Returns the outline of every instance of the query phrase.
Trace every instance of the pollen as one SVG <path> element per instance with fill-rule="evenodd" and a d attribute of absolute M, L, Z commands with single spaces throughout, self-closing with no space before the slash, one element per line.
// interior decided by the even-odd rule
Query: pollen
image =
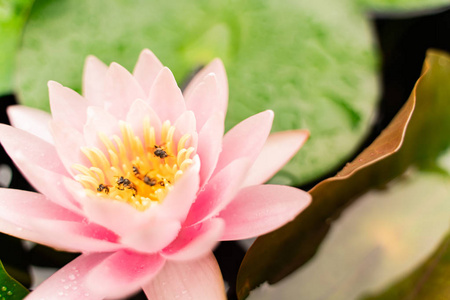
<path fill-rule="evenodd" d="M 97 134 L 102 143 L 99 147 L 82 147 L 81 151 L 89 161 L 91 165 L 87 166 L 75 163 L 72 168 L 77 171 L 76 180 L 82 184 L 88 195 L 95 195 L 107 199 L 125 202 L 138 210 L 143 211 L 155 204 L 161 203 L 177 181 L 193 163 L 192 158 L 195 154 L 195 148 L 189 145 L 191 137 L 188 133 L 176 139 L 176 129 L 168 120 L 162 124 L 161 132 L 157 133 L 147 117 L 143 122 L 143 130 L 141 136 L 136 135 L 129 123 L 120 121 L 119 125 L 122 136 L 114 135 L 109 137 L 103 133 Z"/>

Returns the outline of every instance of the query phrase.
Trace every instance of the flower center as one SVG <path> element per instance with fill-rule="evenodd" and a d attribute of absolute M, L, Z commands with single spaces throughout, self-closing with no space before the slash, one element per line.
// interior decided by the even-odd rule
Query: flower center
<path fill-rule="evenodd" d="M 153 204 L 160 203 L 183 173 L 193 162 L 192 157 L 196 148 L 186 145 L 190 138 L 189 134 L 184 135 L 177 141 L 173 140 L 176 128 L 167 120 L 162 124 L 160 139 L 156 137 L 155 128 L 151 126 L 150 121 L 147 117 L 143 125 L 143 140 L 134 134 L 130 124 L 120 121 L 119 125 L 122 134 L 122 138 L 116 135 L 109 138 L 103 133 L 99 133 L 99 137 L 105 147 L 103 151 L 96 147 L 83 147 L 81 150 L 91 163 L 90 167 L 79 164 L 75 164 L 71 167 L 80 173 L 75 176 L 76 180 L 82 184 L 88 194 L 125 202 L 141 211 L 145 210 Z"/>

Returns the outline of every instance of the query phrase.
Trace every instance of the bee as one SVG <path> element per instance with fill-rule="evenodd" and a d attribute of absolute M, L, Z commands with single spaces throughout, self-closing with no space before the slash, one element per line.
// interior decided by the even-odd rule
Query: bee
<path fill-rule="evenodd" d="M 135 176 L 139 178 L 140 174 L 141 176 L 139 169 L 135 166 L 132 167 L 133 172 L 135 175 Z"/>
<path fill-rule="evenodd" d="M 143 179 L 144 183 L 150 186 L 155 186 L 157 184 L 157 180 L 154 178 L 150 178 L 149 176 L 145 175 Z"/>
<path fill-rule="evenodd" d="M 154 146 L 155 150 L 153 151 L 154 155 L 162 159 L 163 159 L 169 156 L 169 155 L 161 146 L 155 145 Z"/>
<path fill-rule="evenodd" d="M 136 187 L 135 186 L 129 179 L 125 178 L 122 176 L 120 176 L 118 180 L 116 182 L 118 186 L 117 189 L 122 190 L 126 189 L 125 188 L 129 189 L 133 191 L 133 196 L 135 196 L 137 191 Z"/>
<path fill-rule="evenodd" d="M 99 184 L 99 185 L 97 189 L 98 192 L 106 191 L 105 192 L 107 195 L 109 192 L 109 187 L 103 184 Z"/>

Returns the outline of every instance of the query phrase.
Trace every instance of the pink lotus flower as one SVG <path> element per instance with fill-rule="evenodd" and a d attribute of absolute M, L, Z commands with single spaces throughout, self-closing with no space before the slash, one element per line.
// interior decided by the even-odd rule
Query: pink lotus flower
<path fill-rule="evenodd" d="M 0 188 L 0 231 L 8 234 L 67 251 L 82 252 L 80 256 L 52 276 L 29 295 L 28 299 L 96 299 L 124 297 L 143 288 L 149 299 L 225 299 L 223 282 L 219 268 L 211 251 L 218 241 L 244 239 L 267 233 L 291 220 L 310 203 L 310 196 L 305 192 L 291 187 L 275 185 L 261 185 L 295 154 L 308 137 L 307 131 L 297 130 L 269 135 L 273 118 L 273 111 L 264 111 L 241 122 L 224 136 L 224 117 L 227 107 L 228 89 L 225 71 L 221 60 L 215 60 L 198 73 L 182 95 L 171 72 L 148 50 L 143 50 L 132 75 L 117 63 L 106 66 L 93 56 L 87 58 L 83 80 L 83 96 L 55 82 L 48 82 L 52 115 L 29 107 L 13 106 L 8 111 L 13 127 L 0 125 L 0 139 L 7 152 L 30 182 L 40 193 Z"/>

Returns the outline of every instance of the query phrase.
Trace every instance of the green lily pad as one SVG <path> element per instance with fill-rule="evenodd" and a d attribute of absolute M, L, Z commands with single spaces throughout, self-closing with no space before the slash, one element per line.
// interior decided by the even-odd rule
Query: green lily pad
<path fill-rule="evenodd" d="M 257 239 L 246 255 L 238 275 L 237 289 L 240 300 L 244 298 L 256 287 L 266 281 L 271 284 L 279 281 L 309 261 L 307 265 L 295 273 L 310 274 L 300 282 L 294 281 L 290 283 L 293 289 L 303 285 L 311 294 L 300 299 L 322 299 L 317 295 L 327 295 L 337 297 L 343 295 L 350 298 L 322 298 L 326 299 L 353 299 L 352 289 L 340 286 L 333 274 L 343 269 L 355 276 L 352 280 L 358 280 L 357 270 L 372 269 L 362 264 L 361 260 L 344 267 L 337 262 L 326 268 L 324 262 L 330 263 L 327 257 L 331 253 L 338 255 L 337 261 L 346 261 L 341 255 L 360 258 L 363 253 L 376 268 L 378 263 L 390 264 L 390 260 L 382 250 L 378 257 L 372 257 L 370 249 L 377 253 L 377 233 L 371 224 L 366 225 L 365 217 L 380 222 L 385 219 L 394 232 L 399 224 L 395 224 L 396 220 L 404 220 L 412 223 L 411 231 L 404 231 L 413 237 L 403 246 L 417 255 L 411 261 L 417 264 L 420 255 L 433 250 L 416 247 L 417 240 L 424 240 L 428 235 L 418 228 L 427 228 L 436 232 L 434 243 L 427 243 L 431 247 L 435 246 L 439 237 L 448 229 L 448 215 L 443 217 L 446 222 L 438 218 L 441 208 L 447 212 L 450 195 L 448 188 L 450 169 L 446 167 L 447 158 L 446 151 L 450 145 L 448 134 L 450 130 L 450 107 L 447 102 L 450 97 L 450 56 L 436 51 L 430 51 L 425 62 L 424 73 L 418 81 L 409 100 L 388 127 L 371 145 L 334 177 L 321 182 L 310 191 L 313 197 L 313 203 L 292 222 L 276 231 Z M 367 271 L 369 284 L 365 288 L 377 288 L 371 283 L 383 281 L 389 273 L 374 274 Z M 405 183 L 399 179 L 400 175 L 413 166 L 427 171 L 413 171 L 410 179 Z M 348 216 L 339 220 L 328 238 L 322 243 L 332 224 L 342 211 Z M 385 187 L 386 191 L 369 191 L 375 187 Z M 422 222 L 434 223 L 433 219 L 442 221 L 425 226 Z M 357 201 L 349 209 L 343 210 L 353 201 Z M 313 281 L 323 284 L 321 290 Z M 325 277 L 325 282 L 321 281 L 317 274 Z M 303 273 L 306 268 L 312 273 Z M 344 226 L 344 231 L 336 229 Z M 345 281 L 350 286 L 356 284 Z M 327 248 L 327 242 L 333 245 Z M 356 215 L 349 212 L 356 210 Z M 416 212 L 422 213 L 418 218 Z M 435 173 L 429 174 L 431 169 Z M 317 253 L 316 258 L 310 260 Z"/>
<path fill-rule="evenodd" d="M 368 8 L 373 10 L 375 9 L 387 11 L 388 10 L 392 11 L 393 10 L 410 10 L 429 9 L 434 7 L 437 8 L 441 6 L 448 6 L 449 3 L 448 0 L 350 0 L 351 2 L 356 4 L 364 8 Z"/>
<path fill-rule="evenodd" d="M 13 77 L 15 57 L 17 52 L 22 31 L 27 16 L 34 0 L 0 0 L 0 58 L 0 96 L 9 93 L 13 90 Z"/>
<path fill-rule="evenodd" d="M 53 79 L 80 92 L 81 77 L 83 61 L 88 54 L 94 54 L 107 63 L 115 61 L 131 70 L 142 48 L 151 48 L 162 62 L 172 69 L 179 82 L 183 83 L 200 67 L 215 57 L 223 58 L 229 77 L 230 101 L 226 124 L 227 129 L 253 114 L 268 109 L 275 110 L 274 132 L 296 128 L 310 129 L 311 137 L 307 144 L 293 160 L 274 178 L 272 182 L 298 185 L 322 176 L 345 161 L 360 144 L 370 125 L 377 98 L 376 60 L 369 28 L 362 16 L 351 7 L 333 0 L 311 1 L 272 0 L 228 1 L 172 1 L 76 0 L 64 0 L 56 1 L 36 0 L 24 33 L 17 72 L 17 88 L 20 101 L 24 104 L 48 110 L 47 81 Z"/>
<path fill-rule="evenodd" d="M 250 293 L 249 300 L 290 299 L 329 300 L 356 300 L 367 294 L 383 290 L 399 277 L 407 274 L 430 255 L 448 231 L 449 222 L 448 213 L 450 209 L 450 176 L 416 171 L 412 171 L 403 177 L 391 182 L 386 189 L 368 192 L 358 199 L 350 208 L 346 209 L 335 223 L 315 256 L 303 267 L 273 286 L 265 286 Z"/>
<path fill-rule="evenodd" d="M 450 286 L 448 283 L 448 278 L 450 278 L 450 234 L 449 234 L 430 258 L 411 274 L 398 282 L 379 295 L 363 298 L 366 300 L 401 300 L 405 299 L 412 300 L 445 299 L 450 298 Z"/>
<path fill-rule="evenodd" d="M 22 299 L 30 292 L 25 288 L 18 282 L 8 275 L 0 260 L 0 299 L 5 300 L 18 300 Z"/>

